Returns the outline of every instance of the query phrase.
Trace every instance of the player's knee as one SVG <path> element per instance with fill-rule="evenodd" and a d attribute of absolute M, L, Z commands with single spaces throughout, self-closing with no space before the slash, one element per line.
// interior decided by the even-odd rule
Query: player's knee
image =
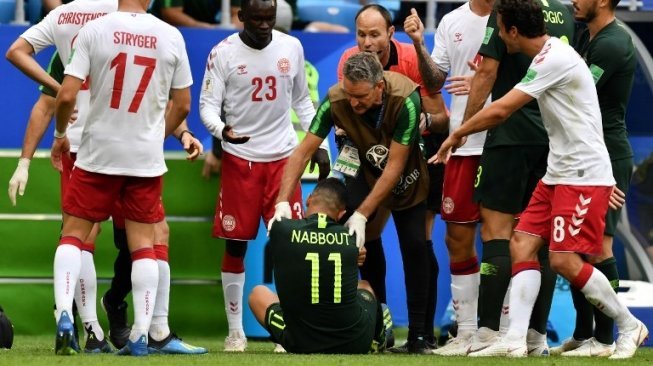
<path fill-rule="evenodd" d="M 358 285 L 358 289 L 366 290 L 375 296 L 376 296 L 372 287 L 370 283 L 366 280 L 359 280 Z"/>
<path fill-rule="evenodd" d="M 551 252 L 549 256 L 549 264 L 553 271 L 561 275 L 566 278 L 569 278 L 568 262 L 566 257 L 563 255 L 558 254 L 560 253 Z"/>
<path fill-rule="evenodd" d="M 512 234 L 512 224 L 504 225 L 497 225 L 492 222 L 486 221 L 481 225 L 480 232 L 482 241 L 486 242 L 491 240 L 500 239 L 509 239 Z"/>
<path fill-rule="evenodd" d="M 469 240 L 459 237 L 447 234 L 445 237 L 445 243 L 446 243 L 450 258 L 450 261 L 454 262 L 458 262 L 466 260 L 476 256 L 475 249 L 473 244 L 473 240 Z"/>
<path fill-rule="evenodd" d="M 226 241 L 225 251 L 222 262 L 222 271 L 232 273 L 243 273 L 245 269 L 244 266 L 244 259 L 246 252 L 247 246 L 247 242 L 231 240 Z"/>
<path fill-rule="evenodd" d="M 155 224 L 155 242 L 157 243 L 161 243 L 166 245 L 169 241 L 169 237 L 170 231 L 166 219 Z"/>
<path fill-rule="evenodd" d="M 252 309 L 256 306 L 257 302 L 260 302 L 265 296 L 266 292 L 269 292 L 269 289 L 263 285 L 258 285 L 254 287 L 250 293 L 248 300 L 249 304 Z"/>
<path fill-rule="evenodd" d="M 538 261 L 538 250 L 542 247 L 540 243 L 541 239 L 526 234 L 516 233 L 512 237 L 510 243 L 510 251 L 512 263 L 517 263 L 521 262 L 534 261 Z"/>

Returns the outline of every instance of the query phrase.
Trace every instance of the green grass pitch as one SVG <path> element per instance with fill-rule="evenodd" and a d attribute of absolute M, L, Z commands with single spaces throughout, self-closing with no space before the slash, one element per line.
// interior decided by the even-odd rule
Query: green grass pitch
<path fill-rule="evenodd" d="M 604 359 L 571 359 L 559 357 L 516 359 L 497 358 L 477 359 L 458 357 L 451 357 L 385 354 L 367 355 L 298 355 L 273 353 L 273 344 L 269 342 L 250 340 L 247 352 L 242 354 L 229 354 L 222 351 L 222 338 L 210 338 L 192 337 L 185 340 L 192 344 L 207 347 L 210 354 L 193 356 L 167 355 L 157 355 L 139 358 L 127 356 L 119 356 L 108 354 L 98 355 L 82 354 L 74 356 L 56 356 L 53 349 L 54 333 L 49 336 L 16 336 L 12 350 L 0 350 L 0 365 L 76 365 L 91 366 L 110 365 L 115 366 L 156 365 L 160 366 L 177 365 L 227 365 L 250 366 L 274 365 L 285 366 L 300 365 L 304 366 L 343 365 L 379 366 L 384 365 L 480 365 L 485 366 L 518 365 L 549 365 L 572 366 L 590 365 L 594 366 L 619 364 L 626 365 L 650 365 L 653 358 L 653 348 L 641 348 L 633 359 L 621 361 L 615 361 Z"/>

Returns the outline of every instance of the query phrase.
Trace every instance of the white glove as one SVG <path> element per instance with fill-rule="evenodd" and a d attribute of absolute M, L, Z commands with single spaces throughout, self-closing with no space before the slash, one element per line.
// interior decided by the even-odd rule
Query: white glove
<path fill-rule="evenodd" d="M 17 191 L 23 197 L 28 180 L 28 171 L 30 163 L 30 159 L 26 158 L 20 158 L 16 169 L 12 177 L 9 182 L 8 194 L 13 206 L 16 206 L 16 195 Z"/>
<path fill-rule="evenodd" d="M 357 211 L 355 211 L 352 216 L 348 219 L 344 225 L 346 227 L 349 229 L 349 236 L 356 234 L 356 245 L 359 249 L 364 246 L 365 240 L 365 230 L 367 221 L 366 217 Z"/>
<path fill-rule="evenodd" d="M 275 208 L 275 212 L 273 216 L 268 223 L 267 232 L 269 237 L 270 231 L 274 222 L 281 221 L 282 218 L 291 219 L 292 215 L 290 204 L 286 201 L 276 203 Z"/>

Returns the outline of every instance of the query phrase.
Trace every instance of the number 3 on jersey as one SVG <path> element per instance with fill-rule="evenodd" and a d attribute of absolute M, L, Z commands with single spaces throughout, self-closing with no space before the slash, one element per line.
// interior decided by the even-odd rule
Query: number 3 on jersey
<path fill-rule="evenodd" d="M 251 82 L 254 89 L 251 95 L 252 101 L 259 102 L 265 100 L 271 101 L 275 100 L 277 95 L 276 84 L 276 78 L 273 76 L 268 76 L 264 78 L 258 77 L 254 77 Z M 266 91 L 262 90 L 266 87 Z"/>
<path fill-rule="evenodd" d="M 136 113 L 139 108 L 146 90 L 152 77 L 154 71 L 156 67 L 156 59 L 137 55 L 134 55 L 133 64 L 144 67 L 145 68 L 141 77 L 137 90 L 130 103 L 128 112 L 132 113 Z M 119 109 L 120 106 L 127 63 L 127 53 L 121 52 L 111 61 L 111 69 L 116 69 L 115 74 L 111 101 L 109 106 L 114 109 Z"/>

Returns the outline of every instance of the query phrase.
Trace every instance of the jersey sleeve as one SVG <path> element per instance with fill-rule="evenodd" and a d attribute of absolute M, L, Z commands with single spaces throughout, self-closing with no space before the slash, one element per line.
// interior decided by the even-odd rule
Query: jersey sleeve
<path fill-rule="evenodd" d="M 91 55 L 94 35 L 93 28 L 87 26 L 80 30 L 73 44 L 69 62 L 64 71 L 65 75 L 70 75 L 84 81 L 89 74 L 90 70 L 90 55 Z"/>
<path fill-rule="evenodd" d="M 309 132 L 321 138 L 325 139 L 328 135 L 332 128 L 334 124 L 331 114 L 330 102 L 327 96 L 319 106 L 308 131 Z"/>
<path fill-rule="evenodd" d="M 446 73 L 448 73 L 451 67 L 449 55 L 447 51 L 446 29 L 446 23 L 441 23 L 438 27 L 435 34 L 434 43 L 434 48 L 431 56 L 434 62 L 435 62 L 439 69 Z"/>
<path fill-rule="evenodd" d="M 521 81 L 514 87 L 535 98 L 538 98 L 548 89 L 558 84 L 567 77 L 569 70 L 569 65 L 565 65 L 564 58 L 556 57 L 557 55 L 547 50 L 543 50 L 534 58 L 525 75 Z M 543 47 L 547 48 L 551 44 L 547 44 Z"/>
<path fill-rule="evenodd" d="M 220 117 L 222 106 L 226 91 L 226 78 L 220 62 L 219 44 L 209 53 L 201 88 L 199 109 L 202 122 L 212 135 L 222 140 L 222 134 L 225 124 Z"/>
<path fill-rule="evenodd" d="M 411 145 L 419 136 L 419 119 L 421 108 L 420 97 L 416 90 L 407 97 L 403 106 L 399 113 L 397 126 L 393 135 L 393 139 L 394 141 L 403 145 Z"/>
<path fill-rule="evenodd" d="M 489 57 L 496 60 L 501 61 L 507 51 L 505 44 L 499 36 L 499 29 L 496 16 L 496 12 L 492 12 L 488 20 L 484 37 L 478 53 L 485 57 Z"/>
<path fill-rule="evenodd" d="M 171 89 L 183 89 L 188 87 L 193 84 L 191 71 L 188 57 L 186 49 L 184 40 L 180 32 L 176 29 L 174 29 L 177 35 L 178 54 L 179 56 L 175 68 L 173 78 L 171 85 Z"/>
<path fill-rule="evenodd" d="M 610 80 L 611 76 L 618 71 L 621 66 L 622 60 L 626 60 L 633 56 L 627 53 L 632 53 L 634 49 L 632 45 L 616 44 L 616 42 L 608 41 L 592 48 L 587 62 L 595 83 L 597 91 L 600 95 L 602 89 L 605 85 L 606 81 Z"/>
<path fill-rule="evenodd" d="M 52 57 L 47 71 L 50 76 L 59 83 L 61 84 L 63 80 L 64 74 L 64 67 L 58 52 L 55 52 Z M 39 88 L 40 92 L 51 97 L 56 98 L 57 92 L 48 87 L 44 85 L 40 85 Z"/>
<path fill-rule="evenodd" d="M 36 54 L 43 49 L 55 44 L 54 35 L 54 22 L 56 21 L 54 12 L 50 12 L 43 20 L 25 31 L 20 37 L 26 40 L 33 48 Z"/>

